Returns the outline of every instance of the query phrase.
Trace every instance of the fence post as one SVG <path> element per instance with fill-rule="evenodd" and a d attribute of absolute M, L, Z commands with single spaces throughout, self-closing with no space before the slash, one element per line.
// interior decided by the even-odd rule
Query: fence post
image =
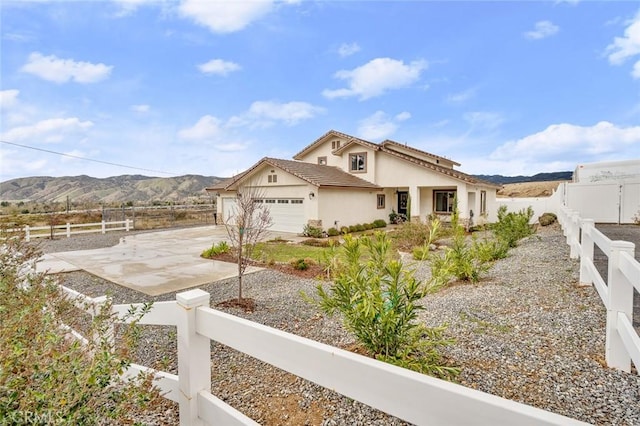
<path fill-rule="evenodd" d="M 127 218 L 125 221 L 125 231 L 128 232 L 129 232 L 130 228 L 130 219 Z"/>
<path fill-rule="evenodd" d="M 67 222 L 66 225 L 66 234 L 67 238 L 70 238 L 71 236 L 71 227 L 69 222 Z"/>
<path fill-rule="evenodd" d="M 588 264 L 593 262 L 594 254 L 594 245 L 592 232 L 595 228 L 595 221 L 592 219 L 583 219 L 581 222 L 582 231 L 581 235 L 580 254 L 580 272 L 579 285 L 584 286 L 588 286 L 593 284 L 593 279 L 589 274 Z"/>
<path fill-rule="evenodd" d="M 27 224 L 25 227 L 25 240 L 26 242 L 30 242 L 30 228 Z"/>
<path fill-rule="evenodd" d="M 626 372 L 630 372 L 631 363 L 631 359 L 617 330 L 617 318 L 619 312 L 625 315 L 631 320 L 632 316 L 633 302 L 633 287 L 630 282 L 626 279 L 619 268 L 620 256 L 620 252 L 627 252 L 634 258 L 635 244 L 625 241 L 612 241 L 608 262 L 608 278 L 609 306 L 607 306 L 606 337 L 606 362 L 609 367 L 616 368 Z"/>
<path fill-rule="evenodd" d="M 211 391 L 210 341 L 208 337 L 197 334 L 195 321 L 198 307 L 209 307 L 210 299 L 209 293 L 199 289 L 196 289 L 180 293 L 176 297 L 179 313 L 177 329 L 178 363 L 178 377 L 180 393 L 179 398 L 179 411 L 180 425 L 199 425 L 204 423 L 198 418 L 197 396 L 200 390 Z"/>
<path fill-rule="evenodd" d="M 106 233 L 106 222 L 103 220 L 101 223 L 101 233 L 104 234 Z"/>
<path fill-rule="evenodd" d="M 570 229 L 568 239 L 569 237 L 570 251 L 570 258 L 574 259 L 578 258 L 579 254 L 578 249 L 579 249 L 580 233 L 580 218 L 578 212 L 573 212 L 570 218 L 570 222 L 569 227 Z"/>

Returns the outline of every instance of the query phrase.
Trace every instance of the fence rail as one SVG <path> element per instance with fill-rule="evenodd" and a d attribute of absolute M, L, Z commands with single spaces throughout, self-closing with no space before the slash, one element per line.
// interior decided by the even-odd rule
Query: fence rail
<path fill-rule="evenodd" d="M 559 209 L 558 219 L 563 229 L 566 240 L 571 247 L 570 258 L 580 258 L 580 284 L 585 285 L 594 285 L 607 310 L 605 356 L 608 366 L 627 372 L 631 371 L 632 362 L 640 375 L 640 338 L 633 326 L 633 297 L 634 289 L 640 293 L 640 263 L 634 258 L 635 244 L 625 241 L 612 241 L 596 228 L 593 219 L 581 219 L 578 213 L 563 206 Z M 598 247 L 608 258 L 607 280 L 601 276 L 594 263 L 594 246 Z"/>
<path fill-rule="evenodd" d="M 28 243 L 32 238 L 37 238 L 63 236 L 69 238 L 73 235 L 92 233 L 100 233 L 104 234 L 110 231 L 130 231 L 131 227 L 131 221 L 128 219 L 121 221 L 113 221 L 109 222 L 105 221 L 92 223 L 73 224 L 69 223 L 59 225 L 34 227 L 24 226 L 25 239 Z"/>
<path fill-rule="evenodd" d="M 155 371 L 156 384 L 166 398 L 179 403 L 180 425 L 256 425 L 256 422 L 211 394 L 211 372 L 210 341 L 216 341 L 291 373 L 414 424 L 442 424 L 455 425 L 478 424 L 559 425 L 582 425 L 582 422 L 395 366 L 211 309 L 209 293 L 197 289 L 177 294 L 175 301 L 158 302 L 140 319 L 139 324 L 160 325 L 173 325 L 177 326 L 178 358 L 178 375 Z M 67 293 L 77 300 L 78 306 L 93 315 L 94 307 L 106 302 L 104 297 L 92 299 L 67 289 Z M 120 321 L 128 322 L 127 312 L 144 304 L 114 305 L 110 308 Z M 149 372 L 148 367 L 133 365 L 125 374 L 130 377 L 141 371 Z"/>

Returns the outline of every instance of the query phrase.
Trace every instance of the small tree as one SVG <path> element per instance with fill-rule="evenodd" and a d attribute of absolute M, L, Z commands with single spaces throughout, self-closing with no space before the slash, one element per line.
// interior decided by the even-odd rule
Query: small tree
<path fill-rule="evenodd" d="M 255 186 L 248 185 L 238 188 L 237 195 L 237 203 L 234 210 L 226 221 L 226 227 L 227 233 L 232 245 L 236 251 L 238 270 L 238 303 L 241 303 L 243 298 L 242 289 L 242 284 L 243 276 L 250 261 L 254 249 L 256 245 L 266 234 L 269 227 L 273 224 L 268 205 L 263 202 L 263 193 Z"/>

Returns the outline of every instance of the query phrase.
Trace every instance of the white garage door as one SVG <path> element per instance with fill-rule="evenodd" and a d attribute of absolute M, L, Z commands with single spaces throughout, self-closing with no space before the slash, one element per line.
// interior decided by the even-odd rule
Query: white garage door
<path fill-rule="evenodd" d="M 229 223 L 229 218 L 237 213 L 237 201 L 235 198 L 231 198 L 223 197 L 222 199 L 223 215 L 223 219 L 225 223 Z"/>
<path fill-rule="evenodd" d="M 293 199 L 279 198 L 277 199 L 267 198 L 263 200 L 269 208 L 271 219 L 272 217 L 273 225 L 268 229 L 275 231 L 301 233 L 306 223 L 304 209 L 303 199 Z"/>

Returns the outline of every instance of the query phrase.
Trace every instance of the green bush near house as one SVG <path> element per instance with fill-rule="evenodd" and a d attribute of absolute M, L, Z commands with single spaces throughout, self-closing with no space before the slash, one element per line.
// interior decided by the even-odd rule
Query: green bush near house
<path fill-rule="evenodd" d="M 381 219 L 378 219 L 374 221 L 373 224 L 375 228 L 383 228 L 387 226 L 387 224 L 385 220 Z"/>
<path fill-rule="evenodd" d="M 218 255 L 223 254 L 228 252 L 232 249 L 226 241 L 222 241 L 214 245 L 210 248 L 206 250 L 201 253 L 201 257 L 206 258 L 212 258 Z"/>
<path fill-rule="evenodd" d="M 498 210 L 498 221 L 492 225 L 492 229 L 496 238 L 504 243 L 511 248 L 516 247 L 519 240 L 531 235 L 535 232 L 535 228 L 529 223 L 534 213 L 532 208 L 523 209 L 518 212 L 507 212 L 507 206 L 501 206 Z"/>
<path fill-rule="evenodd" d="M 304 226 L 303 231 L 303 235 L 307 237 L 316 238 L 320 238 L 324 237 L 324 233 L 323 229 L 319 227 L 315 227 L 308 224 Z"/>
<path fill-rule="evenodd" d="M 330 270 L 334 274 L 331 286 L 326 290 L 320 283 L 316 290 L 317 299 L 304 296 L 329 316 L 340 311 L 345 326 L 357 339 L 370 354 L 380 360 L 443 378 L 453 378 L 459 370 L 446 365 L 438 349 L 453 342 L 444 337 L 444 327 L 428 328 L 417 320 L 417 312 L 422 308 L 418 301 L 428 294 L 440 288 L 443 283 L 434 280 L 424 283 L 419 282 L 401 262 L 392 258 L 390 241 L 384 232 L 377 232 L 373 237 L 353 238 L 347 234 L 343 246 L 335 250 Z"/>
<path fill-rule="evenodd" d="M 330 237 L 338 236 L 340 235 L 340 231 L 334 227 L 332 227 L 327 230 L 327 235 Z"/>

